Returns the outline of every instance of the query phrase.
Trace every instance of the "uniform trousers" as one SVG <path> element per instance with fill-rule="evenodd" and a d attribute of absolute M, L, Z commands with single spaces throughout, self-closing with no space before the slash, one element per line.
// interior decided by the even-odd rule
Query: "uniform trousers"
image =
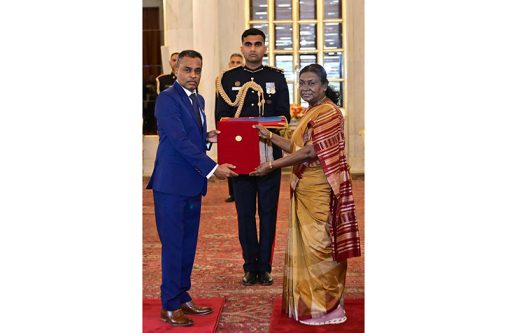
<path fill-rule="evenodd" d="M 242 175 L 233 178 L 234 195 L 238 218 L 239 239 L 241 244 L 244 263 L 243 267 L 245 272 L 271 272 L 271 267 L 274 241 L 276 229 L 276 224 L 281 175 L 281 170 L 278 169 L 264 176 L 257 177 Z M 259 229 L 259 238 L 257 234 L 256 219 L 256 202 L 258 199 Z"/>
<path fill-rule="evenodd" d="M 165 193 L 157 191 L 153 191 L 154 195 L 154 201 L 157 229 L 162 246 L 161 257 L 162 276 L 161 293 L 161 299 L 163 310 L 172 311 L 180 308 L 181 304 L 188 302 L 191 298 L 188 292 L 191 286 L 191 274 L 196 252 L 202 198 L 201 195 L 190 197 Z"/>
<path fill-rule="evenodd" d="M 229 196 L 233 198 L 234 198 L 234 192 L 232 182 L 232 178 L 228 178 L 228 186 Z"/>

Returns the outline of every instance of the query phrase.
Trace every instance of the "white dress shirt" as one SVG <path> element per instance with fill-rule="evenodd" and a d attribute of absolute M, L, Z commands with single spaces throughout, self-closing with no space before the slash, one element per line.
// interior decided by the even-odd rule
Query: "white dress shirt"
<path fill-rule="evenodd" d="M 193 92 L 180 85 L 183 89 L 187 95 L 189 99 L 191 104 L 193 104 L 192 100 L 190 97 L 190 96 L 192 93 L 196 93 L 197 95 L 196 91 L 193 91 Z M 205 115 L 204 114 L 204 109 L 203 111 L 199 105 L 200 114 L 201 118 L 201 124 L 204 124 L 204 119 Z M 218 167 L 218 164 L 215 165 L 215 166 L 207 176 L 206 176 L 208 180 L 211 176 L 212 176 Z M 208 150 L 211 145 L 212 144 L 208 142 L 207 144 L 209 145 L 208 148 Z"/>

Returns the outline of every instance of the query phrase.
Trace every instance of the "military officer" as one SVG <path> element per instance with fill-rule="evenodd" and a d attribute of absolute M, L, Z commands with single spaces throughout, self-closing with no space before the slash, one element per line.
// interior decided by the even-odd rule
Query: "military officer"
<path fill-rule="evenodd" d="M 242 42 L 241 51 L 245 60 L 245 65 L 233 68 L 224 72 L 217 79 L 216 83 L 218 96 L 217 100 L 216 121 L 223 117 L 253 117 L 285 116 L 290 122 L 290 111 L 288 87 L 282 70 L 262 64 L 263 57 L 266 52 L 265 35 L 260 29 L 251 28 L 246 30 L 242 35 Z M 243 268 L 245 273 L 241 282 L 248 286 L 257 283 L 264 285 L 272 285 L 271 269 L 281 175 L 281 170 L 277 170 L 267 175 L 259 177 L 244 175 L 233 178 L 233 184 L 238 221 L 239 238 L 244 262 Z M 282 152 L 277 146 L 273 146 L 267 141 L 261 154 L 261 161 L 268 161 L 282 157 Z M 257 197 L 260 227 L 258 238 L 256 223 L 256 211 Z"/>
<path fill-rule="evenodd" d="M 171 54 L 170 59 L 171 73 L 169 74 L 163 74 L 159 75 L 156 79 L 156 82 L 157 94 L 160 94 L 160 92 L 170 87 L 176 80 L 176 75 L 174 74 L 175 70 L 176 63 L 178 58 L 179 52 L 176 52 Z"/>

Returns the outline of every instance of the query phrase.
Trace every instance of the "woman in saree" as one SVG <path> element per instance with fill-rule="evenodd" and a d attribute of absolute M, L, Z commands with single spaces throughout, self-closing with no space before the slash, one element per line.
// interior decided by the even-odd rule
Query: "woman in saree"
<path fill-rule="evenodd" d="M 329 86 L 325 69 L 317 64 L 311 64 L 301 70 L 299 83 L 301 97 L 310 104 L 289 140 L 275 134 L 260 125 L 255 125 L 258 129 L 260 138 L 269 139 L 287 153 L 283 158 L 261 164 L 249 175 L 262 176 L 278 168 L 293 166 L 290 185 L 291 203 L 285 260 L 282 307 L 285 314 L 297 321 L 309 325 L 339 324 L 345 322 L 347 318 L 344 307 L 344 291 L 348 258 L 360 256 L 360 245 L 350 175 L 345 155 L 344 126 L 344 119 L 337 105 L 338 96 Z"/>

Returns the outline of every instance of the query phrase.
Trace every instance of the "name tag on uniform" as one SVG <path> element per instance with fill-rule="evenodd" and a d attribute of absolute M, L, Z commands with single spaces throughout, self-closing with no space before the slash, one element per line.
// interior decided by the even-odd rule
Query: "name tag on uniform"
<path fill-rule="evenodd" d="M 232 87 L 232 91 L 239 91 L 241 88 L 242 87 Z"/>
<path fill-rule="evenodd" d="M 266 82 L 266 93 L 269 94 L 274 94 L 276 93 L 275 84 L 274 82 Z"/>

